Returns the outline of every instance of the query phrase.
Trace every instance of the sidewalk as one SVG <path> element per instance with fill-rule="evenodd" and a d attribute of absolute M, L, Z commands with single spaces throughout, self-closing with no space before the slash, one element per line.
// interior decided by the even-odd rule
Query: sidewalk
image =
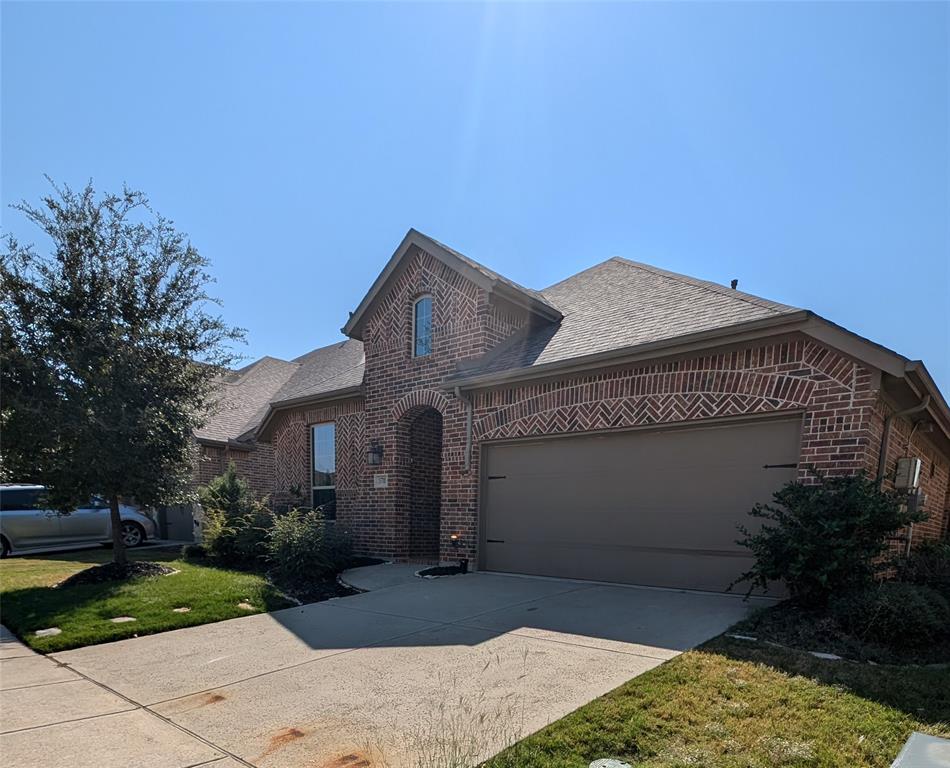
<path fill-rule="evenodd" d="M 197 766 L 235 768 L 242 765 L 193 735 L 102 685 L 94 682 L 48 657 L 37 654 L 18 641 L 5 627 L 0 626 L 0 749 L 5 765 L 27 768 L 56 764 L 66 754 L 72 768 L 99 768 L 120 763 L 138 768 L 190 768 Z"/>

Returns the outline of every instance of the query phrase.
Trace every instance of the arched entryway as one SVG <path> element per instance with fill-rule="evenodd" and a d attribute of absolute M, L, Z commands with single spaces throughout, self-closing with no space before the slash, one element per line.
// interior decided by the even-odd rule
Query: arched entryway
<path fill-rule="evenodd" d="M 418 406 L 406 413 L 403 419 L 405 423 L 409 463 L 408 470 L 408 509 L 409 537 L 408 546 L 410 559 L 435 563 L 439 560 L 443 422 L 442 413 L 430 406 Z"/>

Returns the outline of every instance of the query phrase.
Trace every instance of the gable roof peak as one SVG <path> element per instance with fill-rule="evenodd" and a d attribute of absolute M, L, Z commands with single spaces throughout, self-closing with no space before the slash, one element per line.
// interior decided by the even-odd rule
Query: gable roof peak
<path fill-rule="evenodd" d="M 522 286 L 411 227 L 355 311 L 351 313 L 342 331 L 345 335 L 361 341 L 363 324 L 370 310 L 376 303 L 384 288 L 399 271 L 406 257 L 416 247 L 442 262 L 447 266 L 490 293 L 494 293 L 550 321 L 560 320 L 562 315 L 556 306 L 540 292 Z"/>

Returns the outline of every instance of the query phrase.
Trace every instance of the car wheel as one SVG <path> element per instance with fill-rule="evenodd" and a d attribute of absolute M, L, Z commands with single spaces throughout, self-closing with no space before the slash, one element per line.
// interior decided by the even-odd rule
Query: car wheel
<path fill-rule="evenodd" d="M 0 537 L 0 558 L 5 558 L 9 555 L 11 548 L 8 541 L 5 537 Z"/>
<path fill-rule="evenodd" d="M 137 523 L 131 522 L 123 522 L 121 528 L 121 536 L 123 543 L 126 547 L 137 547 L 145 541 L 145 537 L 143 529 Z"/>

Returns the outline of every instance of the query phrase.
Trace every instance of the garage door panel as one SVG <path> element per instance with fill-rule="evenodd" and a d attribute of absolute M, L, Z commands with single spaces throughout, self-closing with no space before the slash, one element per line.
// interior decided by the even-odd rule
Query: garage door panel
<path fill-rule="evenodd" d="M 797 461 L 801 424 L 796 420 L 750 422 L 725 426 L 616 433 L 535 440 L 486 447 L 484 486 L 483 568 L 578 578 L 722 590 L 752 562 L 746 550 L 736 545 L 738 523 L 756 527 L 748 512 L 756 501 L 768 501 L 773 491 L 796 476 L 794 468 L 764 469 L 762 465 L 793 464 Z"/>
<path fill-rule="evenodd" d="M 550 576 L 553 563 L 547 558 L 557 558 L 557 577 L 679 588 L 687 588 L 723 591 L 740 574 L 749 568 L 753 561 L 751 557 L 740 554 L 729 556 L 714 552 L 706 554 L 673 550 L 652 551 L 628 547 L 605 545 L 601 547 L 567 547 L 555 549 L 535 545 L 535 551 L 530 551 L 530 544 L 523 557 L 500 556 L 495 570 L 508 572 Z"/>
<path fill-rule="evenodd" d="M 524 517 L 514 519 L 504 526 L 494 525 L 490 527 L 487 538 L 500 539 L 509 545 L 520 545 L 535 542 L 541 544 L 570 544 L 577 546 L 582 544 L 616 546 L 618 541 L 635 541 L 638 547 L 670 547 L 743 551 L 735 541 L 739 536 L 736 524 L 749 522 L 745 513 L 736 513 L 735 509 L 637 509 L 635 516 L 631 516 L 626 508 L 593 509 L 585 508 L 583 514 L 584 532 L 576 531 L 580 522 L 565 518 L 553 513 L 545 518 L 543 512 L 536 521 Z"/>

